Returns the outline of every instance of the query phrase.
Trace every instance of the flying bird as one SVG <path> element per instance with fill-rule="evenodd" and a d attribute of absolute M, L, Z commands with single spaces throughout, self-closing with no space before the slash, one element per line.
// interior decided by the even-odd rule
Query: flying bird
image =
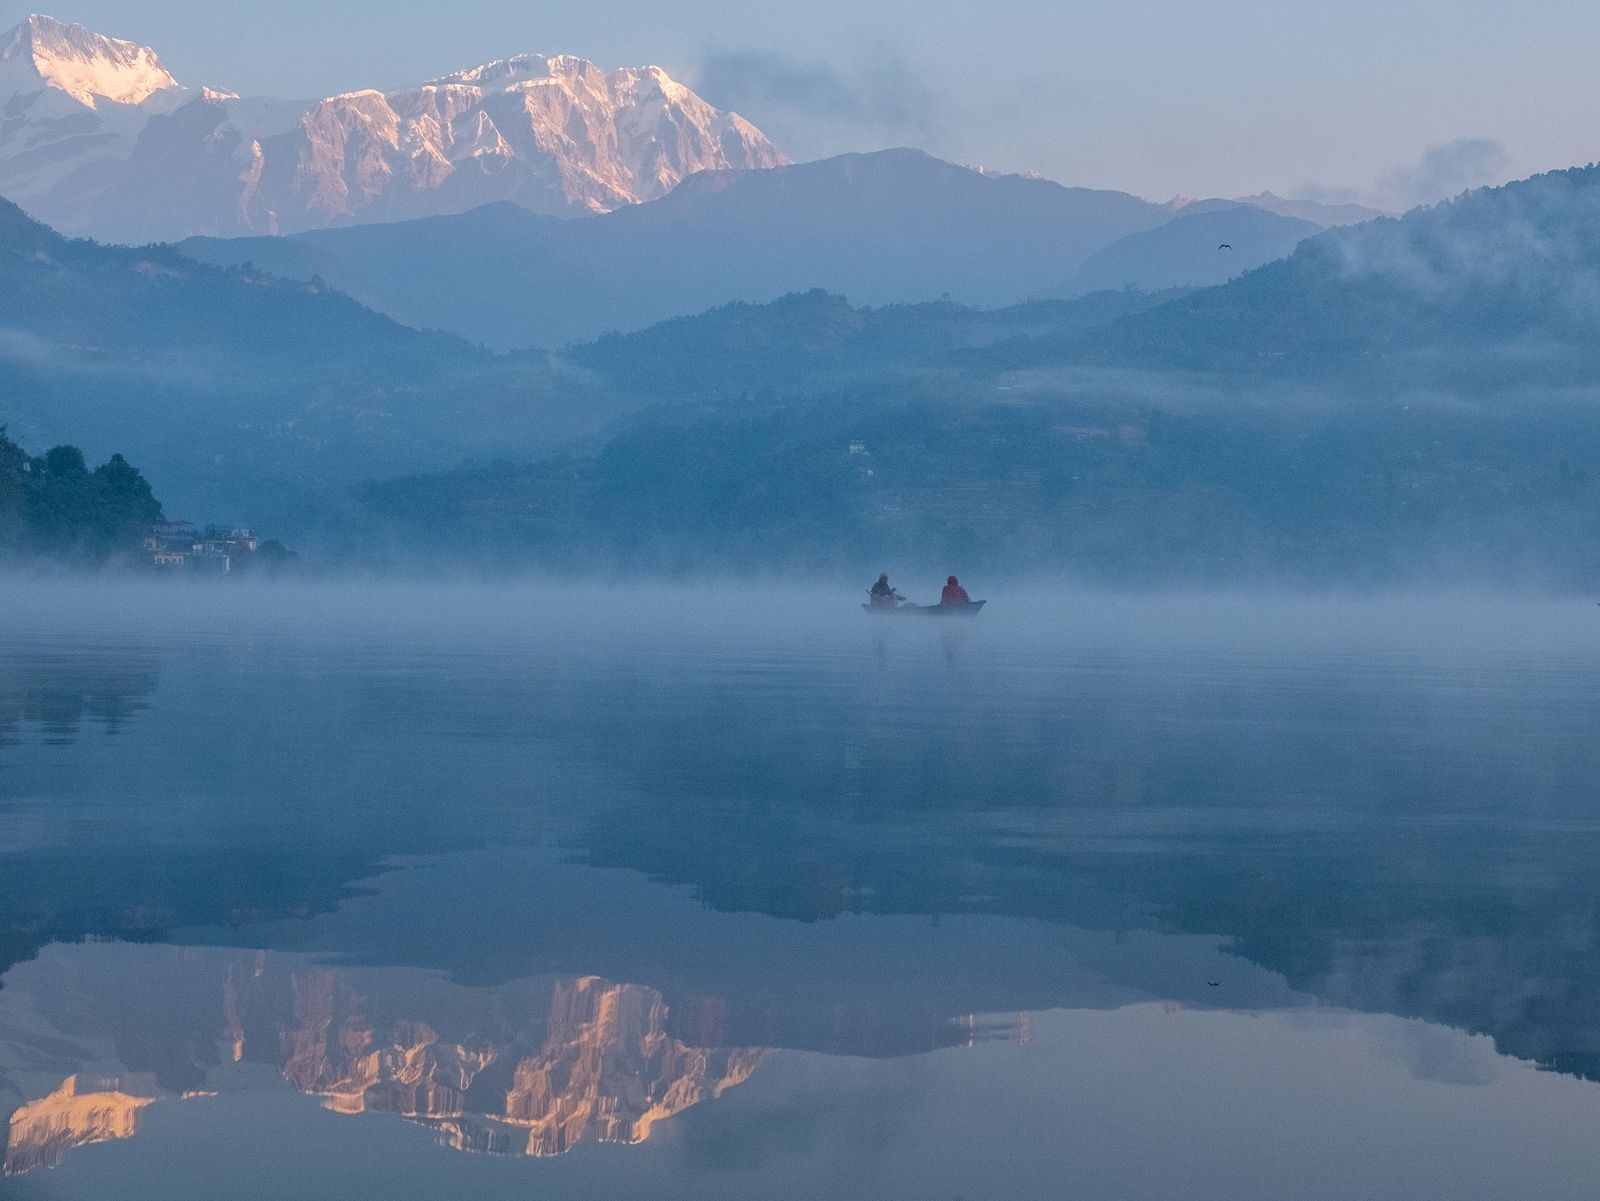
<path fill-rule="evenodd" d="M 1219 245 L 1218 250 L 1229 250 L 1233 249 L 1231 244 L 1224 243 Z"/>
<path fill-rule="evenodd" d="M 1221 982 L 1220 980 L 1209 980 L 1209 979 L 1205 982 L 1209 985 L 1207 986 L 1216 987 L 1220 986 Z"/>

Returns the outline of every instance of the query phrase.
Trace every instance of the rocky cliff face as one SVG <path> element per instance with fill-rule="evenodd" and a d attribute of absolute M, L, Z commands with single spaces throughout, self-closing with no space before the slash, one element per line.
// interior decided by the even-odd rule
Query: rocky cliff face
<path fill-rule="evenodd" d="M 358 92 L 320 100 L 289 132 L 261 143 L 265 167 L 259 186 L 268 223 L 285 232 L 363 218 L 391 219 L 458 211 L 495 200 L 509 200 L 543 213 L 602 212 L 661 196 L 694 171 L 716 168 L 772 167 L 785 161 L 758 130 L 735 114 L 719 112 L 656 67 L 606 72 L 574 56 L 519 56 L 394 93 Z"/>
<path fill-rule="evenodd" d="M 770 167 L 787 161 L 763 134 L 738 115 L 717 110 L 655 66 L 606 72 L 580 57 L 519 55 L 392 92 L 354 91 L 303 105 L 181 88 L 150 49 L 36 16 L 0 38 L 0 192 L 62 231 L 121 241 L 169 240 L 189 235 L 291 232 L 337 224 L 451 213 L 501 199 L 556 216 L 601 212 L 659 197 L 688 175 L 705 169 Z"/>

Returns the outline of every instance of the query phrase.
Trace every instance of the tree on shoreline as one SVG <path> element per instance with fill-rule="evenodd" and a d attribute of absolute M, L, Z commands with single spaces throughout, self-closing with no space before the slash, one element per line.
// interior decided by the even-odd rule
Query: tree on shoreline
<path fill-rule="evenodd" d="M 0 424 L 0 552 L 16 555 L 102 561 L 120 552 L 132 550 L 152 525 L 163 520 L 163 510 L 142 473 L 119 454 L 90 471 L 81 449 L 66 444 L 52 448 L 41 457 L 32 457 L 6 435 L 6 427 Z"/>

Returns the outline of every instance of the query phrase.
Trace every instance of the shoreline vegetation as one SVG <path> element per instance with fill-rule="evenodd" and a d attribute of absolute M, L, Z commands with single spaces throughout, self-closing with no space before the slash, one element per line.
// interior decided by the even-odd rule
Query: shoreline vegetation
<path fill-rule="evenodd" d="M 69 444 L 58 445 L 37 456 L 30 456 L 0 425 L 0 563 L 46 564 L 163 573 L 194 571 L 223 574 L 255 570 L 281 571 L 298 557 L 277 540 L 257 538 L 248 528 L 212 525 L 198 528 L 190 522 L 169 520 L 143 473 L 118 453 L 91 470 L 81 449 Z"/>

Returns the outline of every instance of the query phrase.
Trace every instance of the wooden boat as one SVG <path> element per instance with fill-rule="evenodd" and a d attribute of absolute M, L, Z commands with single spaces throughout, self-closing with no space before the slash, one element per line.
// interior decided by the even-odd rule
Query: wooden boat
<path fill-rule="evenodd" d="M 863 610 L 871 614 L 905 616 L 974 616 L 986 605 L 986 600 L 976 600 L 965 604 L 947 605 L 942 604 L 920 605 L 908 602 L 896 607 L 880 606 L 869 604 L 862 604 Z"/>

